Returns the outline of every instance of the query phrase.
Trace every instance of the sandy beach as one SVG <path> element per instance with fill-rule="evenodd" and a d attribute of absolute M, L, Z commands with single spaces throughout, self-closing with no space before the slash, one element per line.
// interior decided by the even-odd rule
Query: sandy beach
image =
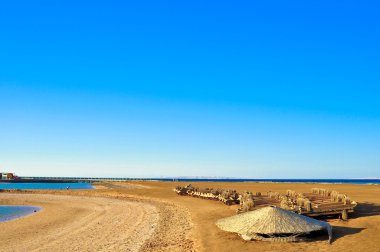
<path fill-rule="evenodd" d="M 136 202 L 132 202 L 106 198 L 96 198 L 60 195 L 22 194 L 1 194 L 1 203 L 31 205 L 41 206 L 43 210 L 30 216 L 4 223 L 0 223 L 1 251 L 138 251 L 141 246 L 153 233 L 158 222 L 157 210 L 153 205 Z"/>
<path fill-rule="evenodd" d="M 380 251 L 380 187 L 376 185 L 357 185 L 329 184 L 316 186 L 337 190 L 346 193 L 359 203 L 355 213 L 348 221 L 333 219 L 327 221 L 333 226 L 334 240 L 330 246 L 326 241 L 327 237 L 323 236 L 309 242 L 289 243 L 274 243 L 254 241 L 243 241 L 238 235 L 219 230 L 214 222 L 223 217 L 234 215 L 237 206 L 227 206 L 219 202 L 177 195 L 171 190 L 177 185 L 183 185 L 187 183 L 169 182 L 152 182 L 115 182 L 99 183 L 96 190 L 66 191 L 34 191 L 30 193 L 0 193 L 0 204 L 18 204 L 42 206 L 43 210 L 36 214 L 9 222 L 0 223 L 0 237 L 2 244 L 1 251 L 197 251 L 353 251 Z M 270 190 L 284 193 L 288 189 L 307 192 L 316 184 L 267 183 L 203 183 L 193 183 L 200 187 L 229 188 L 241 191 L 245 190 L 266 192 Z"/>

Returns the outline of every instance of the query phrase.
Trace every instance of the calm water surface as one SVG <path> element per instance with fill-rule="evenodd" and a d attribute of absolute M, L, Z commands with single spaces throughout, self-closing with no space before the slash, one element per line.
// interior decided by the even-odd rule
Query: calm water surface
<path fill-rule="evenodd" d="M 195 182 L 262 182 L 285 183 L 311 183 L 332 184 L 373 184 L 380 185 L 380 179 L 230 179 L 196 178 L 158 178 L 153 180 L 166 181 L 170 181 Z"/>
<path fill-rule="evenodd" d="M 81 189 L 93 189 L 92 185 L 89 183 L 0 183 L 0 189 L 11 189 L 34 190 L 52 190 Z"/>
<path fill-rule="evenodd" d="M 11 220 L 22 217 L 28 215 L 32 214 L 40 210 L 41 210 L 41 208 L 34 206 L 7 206 L 1 205 L 0 208 L 0 222 L 10 221 Z"/>

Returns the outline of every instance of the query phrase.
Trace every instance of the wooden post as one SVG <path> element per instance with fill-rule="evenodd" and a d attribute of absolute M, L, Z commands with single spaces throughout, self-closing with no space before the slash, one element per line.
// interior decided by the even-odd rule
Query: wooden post
<path fill-rule="evenodd" d="M 343 218 L 341 219 L 345 221 L 348 220 L 348 214 L 347 210 L 343 210 L 342 213 L 341 217 Z"/>

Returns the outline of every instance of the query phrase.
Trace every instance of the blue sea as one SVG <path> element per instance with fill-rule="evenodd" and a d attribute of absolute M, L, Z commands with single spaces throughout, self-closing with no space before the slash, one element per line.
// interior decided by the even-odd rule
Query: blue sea
<path fill-rule="evenodd" d="M 11 220 L 22 217 L 28 215 L 29 215 L 40 210 L 41 208 L 34 206 L 0 206 L 0 222 L 3 222 Z"/>
<path fill-rule="evenodd" d="M 154 180 L 165 181 L 171 181 L 194 182 L 262 182 L 285 183 L 311 183 L 332 184 L 375 184 L 380 185 L 380 179 L 241 179 L 207 178 L 158 178 Z"/>
<path fill-rule="evenodd" d="M 28 177 L 28 179 L 43 180 L 49 179 L 62 180 L 74 180 L 101 181 L 105 180 L 130 181 L 138 180 L 149 181 L 165 181 L 200 182 L 262 182 L 285 183 L 310 183 L 333 184 L 373 184 L 380 185 L 380 179 L 261 179 L 239 178 L 205 178 L 199 177 L 194 178 L 188 177 L 172 177 L 150 178 L 122 178 L 118 177 L 112 178 L 101 178 L 79 177 Z M 82 182 L 78 183 L 39 183 L 0 183 L 0 189 L 66 189 L 67 186 L 70 186 L 70 189 L 91 189 L 93 188 L 90 183 L 86 183 Z M 7 185 L 4 187 L 2 186 Z"/>
<path fill-rule="evenodd" d="M 69 189 L 70 190 L 75 189 L 73 190 L 82 189 L 93 189 L 93 186 L 89 183 L 81 182 L 75 183 L 77 182 L 71 183 L 41 183 L 35 182 L 37 183 L 0 183 L 0 189 L 17 190 L 15 189 L 28 190 L 65 190 Z"/>

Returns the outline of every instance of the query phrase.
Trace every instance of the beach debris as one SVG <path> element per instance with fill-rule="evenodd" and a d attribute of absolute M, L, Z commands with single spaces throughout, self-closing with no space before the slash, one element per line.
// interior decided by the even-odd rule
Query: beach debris
<path fill-rule="evenodd" d="M 239 195 L 240 207 L 241 208 L 237 209 L 237 213 L 242 213 L 254 210 L 255 204 L 254 200 L 254 196 L 252 192 L 247 191 Z M 256 195 L 258 195 L 258 194 L 257 192 Z M 261 195 L 261 193 L 259 194 L 260 195 Z"/>
<path fill-rule="evenodd" d="M 242 193 L 240 193 L 235 190 L 231 190 L 207 188 L 198 188 L 189 184 L 183 187 L 178 186 L 173 190 L 180 195 L 186 195 L 199 198 L 220 201 L 227 205 L 241 204 L 240 206 L 236 211 L 237 215 L 243 213 L 267 206 L 274 205 L 281 208 L 311 217 L 322 216 L 338 216 L 343 220 L 347 220 L 349 216 L 349 213 L 353 213 L 357 203 L 351 200 L 351 198 L 334 190 L 330 190 L 321 188 L 312 188 L 310 193 L 299 193 L 293 190 L 286 190 L 285 195 L 278 192 L 270 191 L 263 195 L 259 192 L 254 193 L 246 191 Z"/>
<path fill-rule="evenodd" d="M 218 220 L 215 224 L 222 230 L 239 234 L 244 240 L 256 240 L 282 242 L 301 241 L 303 236 L 315 231 L 326 230 L 329 236 L 329 244 L 332 240 L 332 226 L 326 222 L 321 221 L 305 216 L 274 206 L 269 206 L 263 208 Z"/>
<path fill-rule="evenodd" d="M 268 193 L 268 197 L 271 198 L 278 200 L 279 200 L 280 196 L 280 193 L 276 192 L 269 191 Z"/>
<path fill-rule="evenodd" d="M 223 190 L 222 194 L 220 195 L 219 196 L 219 200 L 226 204 L 227 205 L 238 204 L 240 203 L 239 199 L 239 195 L 236 190 Z"/>
<path fill-rule="evenodd" d="M 190 184 L 189 184 L 184 187 L 177 186 L 174 190 L 177 194 L 182 195 L 186 195 L 190 193 L 196 189 Z"/>
<path fill-rule="evenodd" d="M 197 188 L 193 187 L 190 183 L 188 185 L 184 187 L 178 186 L 174 189 L 175 192 L 180 195 L 187 195 L 199 198 L 214 200 L 217 200 L 222 202 L 227 205 L 238 204 L 240 203 L 239 199 L 239 195 L 237 191 L 235 190 L 214 189 L 212 188 Z"/>

